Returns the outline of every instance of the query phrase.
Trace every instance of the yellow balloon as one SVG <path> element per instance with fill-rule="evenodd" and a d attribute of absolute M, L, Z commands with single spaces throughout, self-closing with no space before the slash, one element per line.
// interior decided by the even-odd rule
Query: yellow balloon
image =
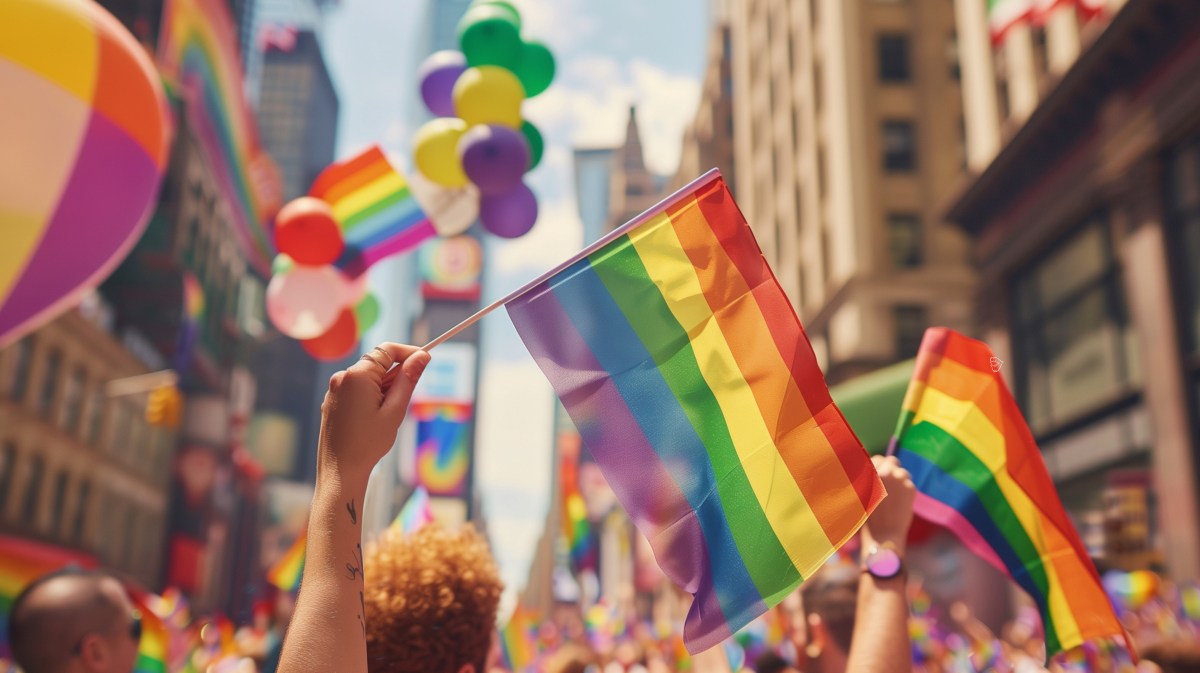
<path fill-rule="evenodd" d="M 468 125 L 464 120 L 456 118 L 438 118 L 428 122 L 420 128 L 414 138 L 414 161 L 418 170 L 431 181 L 446 187 L 461 187 L 467 185 L 468 179 L 462 168 L 457 148 L 460 137 L 467 131 Z"/>
<path fill-rule="evenodd" d="M 453 98 L 457 115 L 470 126 L 481 124 L 498 124 L 520 129 L 522 125 L 521 105 L 525 97 L 524 89 L 517 77 L 507 69 L 496 66 L 481 66 L 467 69 L 456 82 L 453 91 Z"/>

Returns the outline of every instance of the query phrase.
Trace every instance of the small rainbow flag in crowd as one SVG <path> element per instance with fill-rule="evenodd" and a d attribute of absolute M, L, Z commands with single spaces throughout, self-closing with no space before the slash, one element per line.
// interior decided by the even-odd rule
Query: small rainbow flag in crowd
<path fill-rule="evenodd" d="M 616 495 L 651 544 L 666 576 L 695 595 L 683 629 L 689 650 L 696 652 L 718 644 L 789 594 L 856 532 L 885 493 L 867 454 L 832 400 L 804 331 L 718 171 L 713 171 L 599 242 L 599 247 L 510 300 L 506 307 L 524 343 L 557 392 Z"/>
<path fill-rule="evenodd" d="M 142 634 L 134 669 L 134 673 L 167 673 L 168 647 L 170 636 L 167 626 L 151 607 L 155 597 L 131 592 L 131 598 L 141 617 L 142 623 Z"/>
<path fill-rule="evenodd" d="M 950 529 L 971 550 L 1009 576 L 1034 599 L 1041 613 L 1049 656 L 1078 646 L 1087 640 L 1125 635 L 1106 595 L 1099 576 L 1062 505 L 1029 428 L 1000 375 L 989 365 L 993 355 L 987 345 L 945 328 L 931 328 L 925 333 L 891 448 L 912 476 L 919 492 L 915 509 L 919 516 Z"/>
<path fill-rule="evenodd" d="M 392 528 L 397 528 L 406 535 L 411 535 L 435 520 L 431 509 L 429 493 L 423 486 L 418 486 L 407 501 L 392 523 Z"/>
<path fill-rule="evenodd" d="M 358 276 L 380 259 L 415 247 L 437 233 L 413 195 L 405 178 L 393 168 L 380 147 L 373 146 L 356 156 L 329 166 L 318 176 L 310 190 L 310 195 L 330 203 L 335 218 L 341 226 L 346 247 L 336 266 L 353 278 Z"/>
<path fill-rule="evenodd" d="M 267 579 L 271 584 L 284 591 L 296 591 L 299 587 L 304 567 L 306 548 L 307 532 L 306 530 L 299 535 L 285 554 L 268 570 Z"/>
<path fill-rule="evenodd" d="M 573 451 L 564 451 L 560 458 L 560 486 L 562 494 L 563 518 L 563 536 L 567 543 L 572 564 L 577 568 L 585 567 L 591 548 L 591 529 L 586 505 L 579 488 L 578 468 L 579 462 L 579 451 L 577 442 Z"/>
<path fill-rule="evenodd" d="M 536 623 L 531 614 L 519 605 L 507 623 L 500 631 L 500 642 L 504 659 L 508 669 L 514 673 L 521 673 L 532 665 L 538 654 L 533 633 Z"/>
<path fill-rule="evenodd" d="M 183 311 L 185 319 L 191 323 L 197 323 L 202 320 L 205 310 L 205 299 L 203 290 L 197 278 L 192 273 L 184 273 L 183 278 Z"/>

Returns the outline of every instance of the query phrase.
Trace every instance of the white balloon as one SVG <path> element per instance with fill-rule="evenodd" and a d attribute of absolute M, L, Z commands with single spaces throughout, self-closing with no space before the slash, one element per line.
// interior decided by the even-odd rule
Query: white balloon
<path fill-rule="evenodd" d="M 456 188 L 449 188 L 433 182 L 415 170 L 409 178 L 410 187 L 414 196 L 430 220 L 438 234 L 443 237 L 451 237 L 464 233 L 477 221 L 479 214 L 479 193 L 477 188 L 472 184 Z"/>
<path fill-rule="evenodd" d="M 275 327 L 284 334 L 295 339 L 309 339 L 322 335 L 332 327 L 346 305 L 346 298 L 352 294 L 350 283 L 342 273 L 330 265 L 322 266 L 296 265 L 287 272 L 273 276 L 267 288 L 266 299 L 267 313 Z"/>

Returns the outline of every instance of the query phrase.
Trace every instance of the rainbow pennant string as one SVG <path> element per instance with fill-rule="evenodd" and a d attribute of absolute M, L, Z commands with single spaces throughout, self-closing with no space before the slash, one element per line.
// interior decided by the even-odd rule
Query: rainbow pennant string
<path fill-rule="evenodd" d="M 1062 505 L 1032 435 L 1002 378 L 991 369 L 992 351 L 984 344 L 945 328 L 930 328 L 925 334 L 891 448 L 912 476 L 919 492 L 915 507 L 917 515 L 948 528 L 972 551 L 1010 577 L 1033 598 L 1041 613 L 1049 656 L 1080 645 L 1086 640 L 1118 636 L 1124 633 L 1084 547 Z"/>
<path fill-rule="evenodd" d="M 221 0 L 168 0 L 164 8 L 159 49 L 159 61 L 164 74 L 185 90 L 188 116 L 223 194 L 235 206 L 231 211 L 238 234 L 252 264 L 262 272 L 269 273 L 274 247 L 264 225 L 281 198 L 280 178 L 270 159 L 260 147 L 255 123 L 243 91 L 242 71 L 235 26 L 226 3 Z"/>
<path fill-rule="evenodd" d="M 268 570 L 267 579 L 271 584 L 284 591 L 296 591 L 299 587 L 304 567 L 307 536 L 307 530 L 299 535 L 285 554 Z"/>
<path fill-rule="evenodd" d="M 518 333 L 559 396 L 613 490 L 651 545 L 666 576 L 695 594 L 684 629 L 689 650 L 696 652 L 718 644 L 789 594 L 856 532 L 885 493 L 867 454 L 831 400 L 816 359 L 791 304 L 774 277 L 719 173 L 715 172 L 613 234 L 613 240 L 506 304 Z"/>
<path fill-rule="evenodd" d="M 436 234 L 432 224 L 419 205 L 403 175 L 393 168 L 380 147 L 372 146 L 360 154 L 329 166 L 316 178 L 309 194 L 330 204 L 335 218 L 341 226 L 346 247 L 336 266 L 352 278 L 360 275 L 381 259 L 413 248 Z"/>

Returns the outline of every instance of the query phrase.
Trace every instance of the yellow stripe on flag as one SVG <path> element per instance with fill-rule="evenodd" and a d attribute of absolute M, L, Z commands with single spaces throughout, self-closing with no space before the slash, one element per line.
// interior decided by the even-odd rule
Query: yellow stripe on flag
<path fill-rule="evenodd" d="M 691 345 L 703 376 L 718 402 L 741 463 L 759 503 L 793 563 L 805 578 L 833 552 L 832 545 L 776 447 L 755 398 L 743 376 L 721 329 L 705 297 L 698 278 L 666 214 L 661 214 L 629 236 L 650 277 L 658 288 L 676 319 L 691 338 Z"/>
<path fill-rule="evenodd" d="M 342 198 L 332 205 L 334 217 L 340 222 L 344 221 L 347 217 L 367 208 L 391 195 L 404 189 L 407 184 L 402 176 L 395 171 L 381 176 Z"/>

